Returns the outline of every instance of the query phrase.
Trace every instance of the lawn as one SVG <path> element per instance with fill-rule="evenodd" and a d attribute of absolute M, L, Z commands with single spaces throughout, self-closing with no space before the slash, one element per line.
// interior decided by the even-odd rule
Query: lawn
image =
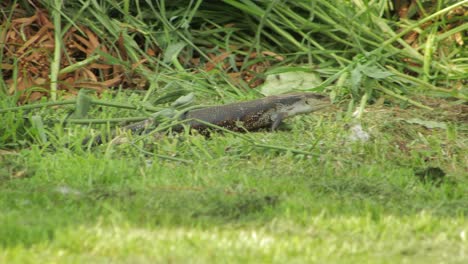
<path fill-rule="evenodd" d="M 208 139 L 199 135 L 170 135 L 143 145 L 152 152 L 180 158 L 185 162 L 161 159 L 126 145 L 103 145 L 92 151 L 51 150 L 34 147 L 16 152 L 3 152 L 0 200 L 0 242 L 2 246 L 1 261 L 7 263 L 32 263 L 39 259 L 49 262 L 196 262 L 298 262 L 438 262 L 463 263 L 467 259 L 468 243 L 465 238 L 468 228 L 467 141 L 466 131 L 453 124 L 451 130 L 457 132 L 454 138 L 444 129 L 430 129 L 385 117 L 396 113 L 384 107 L 371 109 L 362 120 L 363 128 L 371 133 L 368 142 L 349 140 L 350 132 L 342 122 L 336 122 L 338 109 L 295 118 L 288 122 L 289 127 L 274 133 L 263 131 L 249 134 L 255 141 L 310 153 L 296 154 L 289 150 L 273 149 L 257 147 L 235 135 L 215 133 Z M 440 182 L 423 179 L 417 171 L 429 167 L 441 168 L 445 174 Z M 404 110 L 404 116 L 421 115 L 421 110 Z"/>

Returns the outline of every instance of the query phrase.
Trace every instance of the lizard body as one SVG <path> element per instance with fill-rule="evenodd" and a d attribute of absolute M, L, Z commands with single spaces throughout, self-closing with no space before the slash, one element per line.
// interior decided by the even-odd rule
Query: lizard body
<path fill-rule="evenodd" d="M 180 117 L 181 120 L 187 120 L 186 124 L 192 129 L 198 130 L 201 134 L 206 134 L 210 127 L 205 123 L 209 123 L 237 132 L 253 131 L 269 127 L 274 131 L 284 119 L 298 114 L 302 114 L 312 112 L 321 109 L 330 105 L 328 99 L 322 95 L 311 93 L 292 93 L 289 94 L 269 96 L 259 99 L 254 100 L 204 108 L 191 110 L 184 113 Z M 156 125 L 154 119 L 150 118 L 121 128 L 124 131 L 130 131 L 133 133 L 138 133 Z M 102 137 L 98 135 L 93 141 L 95 145 L 102 143 Z M 173 131 L 181 131 L 183 128 L 182 124 L 172 128 Z M 87 144 L 92 138 L 88 138 L 83 141 L 83 144 Z"/>

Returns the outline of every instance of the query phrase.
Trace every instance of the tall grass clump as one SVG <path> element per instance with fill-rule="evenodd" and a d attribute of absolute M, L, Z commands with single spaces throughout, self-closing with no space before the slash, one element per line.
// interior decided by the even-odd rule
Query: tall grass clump
<path fill-rule="evenodd" d="M 84 25 L 92 30 L 102 41 L 101 45 L 115 51 L 112 56 L 100 49 L 94 50 L 106 63 L 123 67 L 129 72 L 144 76 L 149 94 L 156 91 L 160 93 L 166 88 L 179 89 L 201 89 L 206 92 L 212 89 L 209 77 L 204 72 L 208 63 L 215 64 L 214 70 L 241 72 L 261 61 L 270 61 L 267 71 L 282 66 L 302 65 L 302 70 L 318 73 L 323 81 L 320 85 L 311 85 L 310 89 L 321 91 L 326 89 L 338 95 L 359 99 L 364 95 L 371 100 L 383 94 L 405 100 L 412 94 L 419 94 L 467 99 L 466 78 L 467 66 L 463 35 L 467 28 L 464 15 L 468 1 L 438 1 L 434 3 L 416 1 L 417 5 L 411 6 L 413 12 L 401 16 L 402 7 L 394 6 L 388 1 L 255 1 L 247 0 L 201 1 L 144 1 L 82 0 L 65 2 L 60 13 L 50 1 L 42 1 L 54 17 L 61 14 L 64 25 L 62 33 L 69 28 Z M 228 82 L 226 89 L 238 92 L 235 87 L 249 87 L 243 83 L 235 83 L 229 78 L 220 77 L 219 82 Z M 227 66 L 221 67 L 219 54 L 224 55 Z M 264 72 L 257 72 L 260 78 L 264 77 Z"/>
<path fill-rule="evenodd" d="M 396 7 L 392 7 L 388 1 L 364 1 L 360 0 L 331 2 L 327 1 L 224 1 L 165 1 L 132 3 L 109 1 L 81 1 L 82 6 L 88 7 L 84 18 L 76 18 L 83 23 L 93 25 L 93 29 L 114 41 L 122 37 L 128 59 L 135 61 L 142 56 L 154 63 L 149 64 L 147 75 L 151 76 L 151 71 L 186 70 L 191 67 L 191 58 L 198 57 L 204 64 L 211 61 L 210 53 L 217 49 L 225 51 L 233 58 L 237 55 L 244 55 L 243 64 L 237 68 L 232 64 L 233 69 L 239 71 L 260 60 L 272 60 L 271 56 L 262 55 L 266 51 L 284 56 L 284 60 L 275 62 L 275 66 L 304 65 L 308 70 L 318 72 L 323 80 L 322 85 L 309 88 L 317 90 L 329 89 L 342 95 L 350 95 L 355 99 L 367 93 L 368 98 L 374 98 L 381 93 L 402 99 L 411 94 L 417 93 L 466 99 L 467 93 L 464 87 L 467 75 L 466 51 L 463 47 L 463 40 L 455 39 L 466 31 L 463 12 L 468 1 L 439 1 L 435 4 L 424 3 L 418 6 L 419 15 L 413 19 L 398 17 Z M 150 57 L 143 53 L 144 47 L 155 44 L 162 50 L 161 57 Z M 159 77 L 165 83 L 170 82 L 170 77 L 163 74 Z M 248 56 L 254 52 L 259 55 L 252 58 Z"/>

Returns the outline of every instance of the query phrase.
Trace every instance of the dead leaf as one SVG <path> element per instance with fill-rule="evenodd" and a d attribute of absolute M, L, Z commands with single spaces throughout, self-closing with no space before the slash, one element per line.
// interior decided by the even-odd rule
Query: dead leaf
<path fill-rule="evenodd" d="M 30 25 L 37 20 L 38 17 L 36 13 L 35 15 L 34 15 L 30 17 L 21 18 L 13 19 L 12 22 L 14 24 L 23 24 L 21 25 L 26 26 Z"/>

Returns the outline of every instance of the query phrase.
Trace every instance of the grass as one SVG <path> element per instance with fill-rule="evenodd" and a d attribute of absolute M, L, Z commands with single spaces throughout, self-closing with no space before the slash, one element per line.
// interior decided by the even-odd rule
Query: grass
<path fill-rule="evenodd" d="M 362 119 L 363 126 L 373 135 L 369 142 L 352 142 L 348 140 L 349 130 L 334 121 L 341 118 L 336 114 L 324 113 L 296 118 L 289 122 L 289 129 L 273 133 L 250 133 L 255 141 L 312 152 L 319 156 L 295 154 L 287 151 L 259 148 L 232 134 L 215 134 L 209 139 L 196 135 L 162 137 L 156 144 L 150 142 L 144 147 L 148 151 L 190 160 L 189 164 L 152 157 L 128 145 L 102 146 L 90 152 L 35 147 L 2 155 L 3 171 L 0 181 L 1 261 L 11 263 L 35 262 L 39 257 L 46 262 L 175 262 L 282 262 L 286 261 L 341 262 L 437 262 L 464 263 L 468 250 L 466 239 L 468 210 L 467 157 L 464 153 L 467 143 L 466 131 L 455 125 L 456 140 L 452 140 L 446 130 L 438 129 L 428 130 L 420 126 L 384 118 L 397 113 L 385 108 L 376 108 Z M 447 173 L 441 185 L 421 181 L 415 174 L 416 169 L 430 166 L 440 167 Z M 423 117 L 431 112 L 408 111 L 398 113 L 403 119 L 417 115 Z"/>
<path fill-rule="evenodd" d="M 0 34 L 0 188 L 0 263 L 107 263 L 157 263 L 161 262 L 228 263 L 363 263 L 465 263 L 468 258 L 468 148 L 466 62 L 464 10 L 467 1 L 442 1 L 417 3 L 417 12 L 401 17 L 384 1 L 346 1 L 333 6 L 327 1 L 315 1 L 312 6 L 306 1 L 191 1 L 188 7 L 184 1 L 91 1 L 68 1 L 58 9 L 57 1 L 41 1 L 48 12 L 37 12 L 24 1 L 14 10 L 14 1 L 2 3 L 1 28 L 10 34 Z M 261 97 L 257 85 L 269 75 L 296 71 L 316 75 L 319 84 L 310 84 L 310 90 L 330 94 L 335 106 L 320 112 L 292 118 L 281 131 L 242 134 L 214 132 L 210 138 L 188 133 L 130 137 L 130 143 L 118 145 L 107 143 L 92 149 L 82 148 L 79 143 L 89 134 L 109 131 L 110 124 L 84 126 L 65 121 L 102 120 L 147 116 L 154 111 L 166 108 L 180 96 L 192 93 L 196 96 L 191 105 L 221 104 Z M 14 19 L 35 15 L 30 27 Z M 72 98 L 83 86 L 97 91 Z M 42 28 L 44 33 L 34 45 L 28 42 Z M 369 138 L 356 140 L 359 126 Z M 60 25 L 61 36 L 54 36 L 53 24 Z"/>

